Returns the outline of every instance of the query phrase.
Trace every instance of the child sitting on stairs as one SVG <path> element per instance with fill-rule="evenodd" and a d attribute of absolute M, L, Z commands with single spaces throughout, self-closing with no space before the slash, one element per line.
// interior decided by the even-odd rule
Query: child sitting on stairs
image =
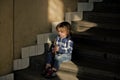
<path fill-rule="evenodd" d="M 51 49 L 47 54 L 47 56 L 45 68 L 46 69 L 45 72 L 45 77 L 52 77 L 56 76 L 56 73 L 59 69 L 61 63 L 64 62 L 70 61 L 72 56 L 73 45 L 73 41 L 71 40 L 70 31 L 71 25 L 67 22 L 63 22 L 59 23 L 56 27 L 56 30 L 58 34 L 52 46 L 51 46 L 52 48 Z"/>

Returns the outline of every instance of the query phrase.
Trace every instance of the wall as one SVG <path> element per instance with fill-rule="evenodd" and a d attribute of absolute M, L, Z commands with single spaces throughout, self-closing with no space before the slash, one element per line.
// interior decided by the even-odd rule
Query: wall
<path fill-rule="evenodd" d="M 15 22 L 14 31 L 14 58 L 17 59 L 15 58 L 20 58 L 21 50 L 21 48 L 27 46 L 31 45 L 36 44 L 36 35 L 42 33 L 49 32 L 50 30 L 48 19 L 48 13 L 47 15 L 48 11 L 47 12 L 48 5 L 47 0 L 46 1 L 44 0 L 15 0 L 15 14 L 14 12 L 15 16 L 14 14 L 15 21 L 14 24 Z"/>
<path fill-rule="evenodd" d="M 11 72 L 12 70 L 13 53 L 13 0 L 0 0 L 0 75 L 3 75 Z"/>

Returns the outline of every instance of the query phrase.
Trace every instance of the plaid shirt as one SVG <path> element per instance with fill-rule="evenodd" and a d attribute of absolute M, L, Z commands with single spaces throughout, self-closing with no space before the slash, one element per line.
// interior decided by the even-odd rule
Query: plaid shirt
<path fill-rule="evenodd" d="M 69 39 L 71 38 L 69 37 L 63 38 L 63 39 L 58 36 L 57 35 L 56 41 L 56 45 L 60 46 L 59 47 L 59 49 L 58 53 L 64 54 L 68 53 L 66 54 L 71 54 L 73 49 L 73 41 Z"/>

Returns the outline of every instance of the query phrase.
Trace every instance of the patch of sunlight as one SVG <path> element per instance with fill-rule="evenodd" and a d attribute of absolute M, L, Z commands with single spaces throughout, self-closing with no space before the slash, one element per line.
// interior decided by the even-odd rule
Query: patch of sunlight
<path fill-rule="evenodd" d="M 50 22 L 63 20 L 64 14 L 64 8 L 63 10 L 64 7 L 63 2 L 60 0 L 48 0 L 48 18 Z"/>
<path fill-rule="evenodd" d="M 73 25 L 72 30 L 78 32 L 83 32 L 88 30 L 93 27 L 97 27 L 99 25 L 93 22 L 83 21 L 78 20 L 80 21 L 72 21 L 72 27 Z"/>
<path fill-rule="evenodd" d="M 79 68 L 78 67 L 74 62 L 70 61 L 66 62 L 63 62 L 60 66 L 60 68 L 58 72 L 57 73 L 57 74 L 60 79 L 61 80 L 78 80 L 76 76 L 77 76 Z"/>
<path fill-rule="evenodd" d="M 81 20 L 81 15 L 79 14 L 75 14 L 77 15 L 73 15 L 72 18 L 74 20 Z"/>

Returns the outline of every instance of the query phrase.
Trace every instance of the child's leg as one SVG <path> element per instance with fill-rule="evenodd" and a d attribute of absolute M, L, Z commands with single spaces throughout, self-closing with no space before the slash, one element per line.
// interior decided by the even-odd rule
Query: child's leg
<path fill-rule="evenodd" d="M 51 67 L 51 65 L 53 58 L 52 60 L 53 56 L 51 52 L 50 51 L 47 55 L 46 66 L 45 68 L 48 69 L 46 68 Z"/>
<path fill-rule="evenodd" d="M 59 69 L 61 63 L 64 62 L 72 60 L 71 59 L 71 55 L 67 54 L 61 54 L 59 55 L 55 55 L 55 59 L 53 67 L 54 68 L 57 70 Z"/>

